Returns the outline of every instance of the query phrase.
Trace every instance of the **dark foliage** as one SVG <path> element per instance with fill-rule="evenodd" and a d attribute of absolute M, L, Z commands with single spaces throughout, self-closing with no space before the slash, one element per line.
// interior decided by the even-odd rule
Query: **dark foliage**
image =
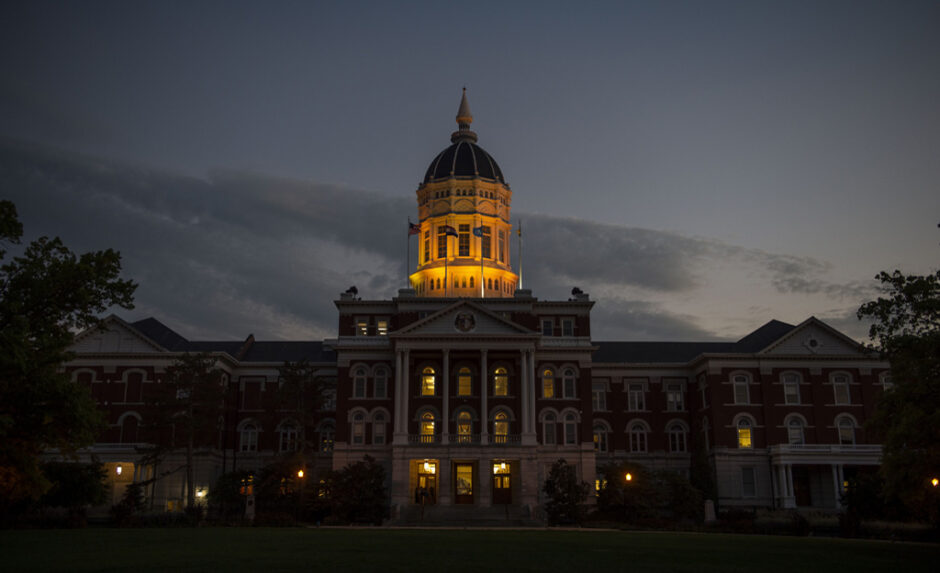
<path fill-rule="evenodd" d="M 545 508 L 547 520 L 550 525 L 580 524 L 585 514 L 584 504 L 590 490 L 590 485 L 578 479 L 575 467 L 569 464 L 562 458 L 553 463 L 548 476 L 543 486 L 543 491 L 547 498 Z"/>

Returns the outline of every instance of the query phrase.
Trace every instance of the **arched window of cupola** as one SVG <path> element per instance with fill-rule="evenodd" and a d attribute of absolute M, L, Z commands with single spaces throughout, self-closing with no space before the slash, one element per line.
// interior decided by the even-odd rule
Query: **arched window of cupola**
<path fill-rule="evenodd" d="M 469 279 L 469 288 L 474 288 L 474 278 L 472 275 Z"/>

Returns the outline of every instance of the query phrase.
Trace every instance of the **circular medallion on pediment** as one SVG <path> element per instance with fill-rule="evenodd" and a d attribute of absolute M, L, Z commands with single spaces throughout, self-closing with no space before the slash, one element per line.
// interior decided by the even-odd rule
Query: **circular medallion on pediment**
<path fill-rule="evenodd" d="M 466 333 L 471 332 L 475 329 L 476 323 L 474 315 L 469 312 L 461 312 L 456 315 L 455 322 L 455 327 L 457 331 Z"/>

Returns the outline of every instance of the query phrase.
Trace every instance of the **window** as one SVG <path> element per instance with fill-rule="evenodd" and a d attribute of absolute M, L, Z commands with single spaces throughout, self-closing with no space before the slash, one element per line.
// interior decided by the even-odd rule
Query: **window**
<path fill-rule="evenodd" d="M 542 378 L 543 398 L 554 398 L 554 372 L 550 369 L 545 369 L 543 372 Z"/>
<path fill-rule="evenodd" d="M 645 427 L 639 423 L 634 423 L 630 429 L 630 451 L 636 453 L 643 453 L 647 451 L 647 432 Z"/>
<path fill-rule="evenodd" d="M 566 369 L 563 374 L 563 380 L 564 398 L 576 398 L 575 386 L 576 379 L 574 370 L 570 369 Z"/>
<path fill-rule="evenodd" d="M 556 417 L 554 413 L 546 413 L 543 419 L 543 444 L 548 445 L 556 445 Z"/>
<path fill-rule="evenodd" d="M 506 368 L 499 367 L 494 370 L 494 396 L 508 396 L 508 376 Z"/>
<path fill-rule="evenodd" d="M 426 230 L 424 233 L 424 262 L 427 263 L 431 260 L 430 239 L 430 231 Z M 433 290 L 433 282 L 431 287 Z"/>
<path fill-rule="evenodd" d="M 574 319 L 562 319 L 562 336 L 569 337 L 574 336 Z"/>
<path fill-rule="evenodd" d="M 353 398 L 366 398 L 366 372 L 364 368 L 357 368 L 354 373 L 354 387 Z"/>
<path fill-rule="evenodd" d="M 892 377 L 889 373 L 885 373 L 881 375 L 880 380 L 884 391 L 889 391 L 893 389 L 894 385 Z"/>
<path fill-rule="evenodd" d="M 469 278 L 469 286 L 470 288 L 474 288 L 474 278 L 475 277 L 471 276 Z"/>
<path fill-rule="evenodd" d="M 368 336 L 368 320 L 364 318 L 357 318 L 356 321 L 356 332 L 357 336 Z"/>
<path fill-rule="evenodd" d="M 594 411 L 606 411 L 606 386 L 605 382 L 594 382 L 592 385 L 592 406 Z"/>
<path fill-rule="evenodd" d="M 850 399 L 849 378 L 846 374 L 837 374 L 832 377 L 835 404 L 840 405 L 846 405 L 851 403 Z"/>
<path fill-rule="evenodd" d="M 320 452 L 329 452 L 333 451 L 335 429 L 332 424 L 326 424 L 321 427 L 320 433 Z"/>
<path fill-rule="evenodd" d="M 292 423 L 288 423 L 283 425 L 282 425 L 279 431 L 279 451 L 282 452 L 296 451 L 298 444 L 297 440 L 298 436 L 297 427 Z"/>
<path fill-rule="evenodd" d="M 787 424 L 788 443 L 792 445 L 800 445 L 804 444 L 804 427 L 802 421 L 795 416 L 790 418 Z"/>
<path fill-rule="evenodd" d="M 466 411 L 463 411 L 458 414 L 457 421 L 457 425 L 458 443 L 471 443 L 472 437 L 472 418 L 470 413 Z"/>
<path fill-rule="evenodd" d="M 741 468 L 742 490 L 742 497 L 749 498 L 756 497 L 756 482 L 755 471 L 753 467 L 746 467 Z"/>
<path fill-rule="evenodd" d="M 686 430 L 680 423 L 673 423 L 668 429 L 669 450 L 673 453 L 683 453 L 687 451 L 686 438 Z"/>
<path fill-rule="evenodd" d="M 740 405 L 749 404 L 749 377 L 745 375 L 736 375 L 732 377 L 734 392 L 734 403 Z"/>
<path fill-rule="evenodd" d="M 855 424 L 849 417 L 841 417 L 837 422 L 837 426 L 840 445 L 855 445 Z"/>
<path fill-rule="evenodd" d="M 502 230 L 498 230 L 498 259 L 500 263 L 505 263 L 505 232 Z"/>
<path fill-rule="evenodd" d="M 437 258 L 445 258 L 447 255 L 447 237 L 446 232 L 444 226 L 439 226 L 437 229 Z M 440 284 L 438 286 L 440 289 Z"/>
<path fill-rule="evenodd" d="M 541 324 L 541 331 L 543 336 L 553 336 L 553 321 L 550 319 L 542 319 Z"/>
<path fill-rule="evenodd" d="M 377 321 L 376 333 L 380 336 L 387 336 L 388 332 L 388 321 L 383 319 Z"/>
<path fill-rule="evenodd" d="M 336 402 L 336 393 L 335 389 L 328 389 L 323 392 L 323 403 L 322 410 L 335 410 Z"/>
<path fill-rule="evenodd" d="M 645 410 L 645 396 L 643 384 L 639 383 L 631 383 L 628 387 L 628 411 L 641 411 Z"/>
<path fill-rule="evenodd" d="M 375 414 L 373 421 L 373 444 L 378 445 L 384 445 L 386 442 L 386 418 L 384 413 L 380 412 Z"/>
<path fill-rule="evenodd" d="M 458 241 L 458 256 L 467 257 L 470 255 L 470 224 L 459 224 Z"/>
<path fill-rule="evenodd" d="M 795 374 L 783 374 L 784 398 L 784 403 L 788 405 L 793 405 L 800 404 L 800 388 L 799 390 L 800 379 L 799 375 Z"/>
<path fill-rule="evenodd" d="M 353 415 L 352 430 L 352 444 L 360 445 L 364 443 L 365 427 L 365 417 L 363 413 L 359 412 Z"/>
<path fill-rule="evenodd" d="M 507 442 L 509 431 L 509 418 L 505 412 L 500 412 L 495 415 L 493 425 L 494 443 L 503 444 Z"/>
<path fill-rule="evenodd" d="M 681 384 L 668 384 L 666 388 L 666 407 L 667 411 L 680 411 L 684 410 L 683 395 Z"/>
<path fill-rule="evenodd" d="M 709 423 L 708 418 L 704 418 L 702 424 L 702 430 L 704 446 L 706 451 L 710 451 L 710 427 Z"/>
<path fill-rule="evenodd" d="M 421 396 L 431 396 L 435 395 L 436 379 L 436 375 L 435 370 L 431 367 L 425 367 L 422 372 L 421 387 Z"/>
<path fill-rule="evenodd" d="M 567 413 L 564 419 L 564 431 L 565 445 L 577 445 L 577 419 L 574 413 Z"/>
<path fill-rule="evenodd" d="M 381 368 L 376 371 L 374 379 L 374 398 L 387 398 L 387 388 L 388 372 L 383 368 Z"/>
<path fill-rule="evenodd" d="M 608 433 L 606 428 L 603 425 L 599 424 L 594 426 L 593 431 L 594 449 L 598 452 L 608 452 Z"/>
<path fill-rule="evenodd" d="M 256 452 L 258 448 L 258 429 L 256 425 L 252 423 L 247 423 L 242 428 L 240 434 L 240 452 Z"/>
<path fill-rule="evenodd" d="M 491 253 L 491 230 L 489 226 L 483 225 L 482 230 L 481 246 L 482 258 L 487 259 L 492 258 Z"/>
<path fill-rule="evenodd" d="M 737 425 L 737 434 L 738 448 L 743 449 L 752 449 L 752 431 L 750 419 L 742 418 Z"/>
<path fill-rule="evenodd" d="M 433 413 L 429 412 L 425 412 L 421 417 L 420 422 L 420 439 L 421 443 L 433 443 L 435 439 L 435 418 Z"/>
<path fill-rule="evenodd" d="M 700 382 L 699 387 L 701 395 L 701 407 L 706 409 L 709 405 L 708 398 L 708 388 L 707 384 L 701 383 Z"/>
<path fill-rule="evenodd" d="M 469 368 L 464 367 L 459 369 L 458 374 L 458 381 L 457 396 L 470 396 L 472 393 L 472 377 Z"/>

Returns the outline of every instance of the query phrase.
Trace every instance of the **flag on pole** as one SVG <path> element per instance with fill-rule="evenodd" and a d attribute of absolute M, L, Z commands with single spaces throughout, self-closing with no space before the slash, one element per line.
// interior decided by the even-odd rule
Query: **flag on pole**
<path fill-rule="evenodd" d="M 408 224 L 408 234 L 409 236 L 418 235 L 420 234 L 421 229 L 420 225 L 417 225 L 409 221 Z"/>
<path fill-rule="evenodd" d="M 452 236 L 459 237 L 459 235 L 456 229 L 452 226 L 448 225 L 444 225 L 443 228 L 446 236 L 447 235 Z"/>
<path fill-rule="evenodd" d="M 474 236 L 482 238 L 483 236 L 483 225 L 472 228 L 472 232 Z"/>

